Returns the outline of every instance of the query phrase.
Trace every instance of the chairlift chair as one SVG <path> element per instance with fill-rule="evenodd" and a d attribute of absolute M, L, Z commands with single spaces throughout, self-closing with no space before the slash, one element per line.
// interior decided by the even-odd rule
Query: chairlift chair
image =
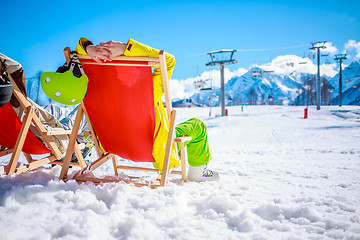
<path fill-rule="evenodd" d="M 252 74 L 253 77 L 261 77 L 261 75 L 262 75 L 260 71 L 253 71 Z"/>
<path fill-rule="evenodd" d="M 210 87 L 207 88 L 200 88 L 199 91 L 211 91 L 214 89 Z"/>
<path fill-rule="evenodd" d="M 194 85 L 196 89 L 203 88 L 205 84 L 206 83 L 202 80 L 197 80 L 199 81 L 195 81 L 194 84 Z"/>

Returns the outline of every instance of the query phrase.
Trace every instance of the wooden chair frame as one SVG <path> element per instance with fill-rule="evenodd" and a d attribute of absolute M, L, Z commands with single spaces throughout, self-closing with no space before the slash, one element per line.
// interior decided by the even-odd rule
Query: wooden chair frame
<path fill-rule="evenodd" d="M 163 167 L 163 170 L 160 177 L 153 182 L 148 184 L 131 181 L 135 186 L 150 186 L 151 188 L 155 188 L 159 186 L 165 186 L 169 174 L 177 174 L 182 176 L 182 180 L 186 181 L 185 148 L 185 142 L 191 140 L 191 137 L 187 137 L 175 138 L 175 123 L 176 111 L 172 109 L 165 55 L 165 51 L 160 51 L 159 57 L 133 57 L 121 56 L 112 59 L 115 60 L 123 60 L 128 63 L 119 63 L 105 62 L 104 65 L 129 66 L 133 66 L 160 67 L 165 97 L 166 110 L 169 121 L 169 130 Z M 153 168 L 135 167 L 133 166 L 119 165 L 116 158 L 117 156 L 114 154 L 106 152 L 100 147 L 97 136 L 85 107 L 83 103 L 80 103 L 75 120 L 66 154 L 64 159 L 64 163 L 61 170 L 60 179 L 66 180 L 69 179 L 67 175 L 70 161 L 76 138 L 76 134 L 79 130 L 82 118 L 84 114 L 89 127 L 92 138 L 99 158 L 75 174 L 72 179 L 82 182 L 91 181 L 96 183 L 105 182 L 118 182 L 121 180 L 108 179 L 104 179 L 86 176 L 87 175 L 110 159 L 112 159 L 114 168 L 115 175 L 119 175 L 118 169 L 135 170 L 155 172 L 159 172 L 159 170 Z M 173 142 L 180 143 L 180 157 L 181 171 L 176 171 L 169 168 L 170 156 Z M 64 53 L 67 62 L 69 63 L 71 59 L 70 48 L 66 47 Z M 90 59 L 90 57 L 86 55 L 76 55 L 81 59 Z M 96 64 L 98 63 L 88 62 L 84 64 Z M 132 179 L 137 179 L 137 177 L 128 176 Z M 142 61 L 142 65 L 138 63 Z"/>
<path fill-rule="evenodd" d="M 46 164 L 58 164 L 62 165 L 63 163 L 59 161 L 65 154 L 60 151 L 56 144 L 53 140 L 52 135 L 66 135 L 70 136 L 71 130 L 55 131 L 48 131 L 35 113 L 34 109 L 22 92 L 20 90 L 12 78 L 10 74 L 6 73 L 10 79 L 13 87 L 13 93 L 23 109 L 25 114 L 19 134 L 15 145 L 13 149 L 9 148 L 5 148 L 0 151 L 0 157 L 10 154 L 12 154 L 8 165 L 7 166 L 5 174 L 19 174 L 24 172 L 33 170 Z M 23 153 L 25 157 L 29 164 L 17 167 L 20 154 L 24 145 L 26 137 L 30 126 L 32 122 L 35 126 L 51 151 L 50 155 L 37 160 L 33 159 L 31 155 L 27 153 Z M 75 153 L 79 163 L 71 163 L 71 165 L 85 167 L 86 165 L 81 153 L 79 147 L 77 143 L 75 143 L 74 148 Z"/>

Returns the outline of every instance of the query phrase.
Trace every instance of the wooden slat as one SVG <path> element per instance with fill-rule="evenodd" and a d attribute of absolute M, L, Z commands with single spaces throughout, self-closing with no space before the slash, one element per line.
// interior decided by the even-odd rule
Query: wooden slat
<path fill-rule="evenodd" d="M 95 161 L 93 162 L 85 169 L 83 170 L 86 170 L 86 174 L 87 173 L 91 172 L 103 164 L 107 161 L 115 156 L 114 154 L 109 153 L 105 153 L 104 155 Z"/>
<path fill-rule="evenodd" d="M 73 178 L 77 181 L 84 182 L 90 181 L 96 183 L 105 183 L 114 182 L 116 183 L 121 182 L 134 184 L 134 186 L 139 187 L 147 186 L 154 189 L 160 186 L 161 185 L 157 182 L 154 184 L 146 183 L 142 183 L 130 181 L 125 181 L 125 179 L 121 180 L 117 179 L 106 179 L 98 178 L 83 176 L 76 176 Z"/>
<path fill-rule="evenodd" d="M 71 134 L 72 131 L 70 130 L 60 130 L 58 131 L 47 131 L 43 133 L 47 135 L 49 136 L 62 135 L 67 135 Z"/>
<path fill-rule="evenodd" d="M 1 151 L 0 152 L 0 157 L 13 153 L 14 149 L 6 149 Z"/>
<path fill-rule="evenodd" d="M 159 63 L 159 58 L 157 57 L 144 57 L 140 56 L 136 57 L 126 56 L 120 56 L 111 58 L 113 60 L 128 61 L 145 62 L 152 62 Z M 85 55 L 77 54 L 78 58 L 81 59 L 92 59 L 89 55 Z"/>
<path fill-rule="evenodd" d="M 33 161 L 30 163 L 21 167 L 16 168 L 14 173 L 20 174 L 27 171 L 30 171 L 46 164 L 52 163 L 57 158 L 53 155 L 50 156 L 42 159 L 41 159 L 34 161 Z"/>
<path fill-rule="evenodd" d="M 138 167 L 132 166 L 118 165 L 117 168 L 127 170 L 131 170 L 144 171 L 155 172 L 159 172 L 159 170 L 154 168 L 150 168 Z"/>
<path fill-rule="evenodd" d="M 189 136 L 186 137 L 183 137 L 175 138 L 175 142 L 179 143 L 189 141 L 193 138 Z"/>
<path fill-rule="evenodd" d="M 51 163 L 51 164 L 58 165 L 63 165 L 63 161 L 59 161 L 57 160 L 52 162 Z M 77 166 L 81 167 L 79 163 L 71 162 L 70 162 L 69 166 Z"/>
<path fill-rule="evenodd" d="M 146 67 L 156 67 L 160 66 L 160 64 L 155 62 L 147 62 L 147 64 L 138 64 L 122 63 L 114 63 L 108 62 L 104 62 L 100 65 L 117 66 L 129 66 Z M 100 64 L 96 62 L 81 62 L 81 64 L 98 65 Z"/>

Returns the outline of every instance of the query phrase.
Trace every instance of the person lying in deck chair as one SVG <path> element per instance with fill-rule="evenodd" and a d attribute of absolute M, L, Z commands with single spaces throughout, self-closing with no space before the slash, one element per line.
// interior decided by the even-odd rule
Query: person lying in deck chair
<path fill-rule="evenodd" d="M 37 115 L 44 126 L 49 130 L 63 130 L 63 126 L 61 124 L 54 116 L 27 97 L 26 89 L 26 85 L 25 74 L 22 65 L 16 61 L 5 55 L 0 53 L 0 58 L 2 65 L 6 65 L 6 70 L 11 76 L 22 93 L 27 99 L 34 109 L 35 114 Z M 54 135 L 52 137 L 61 152 L 61 153 L 65 153 L 68 145 L 69 139 L 66 135 Z M 20 119 L 23 119 L 24 115 L 24 112 L 19 102 L 13 94 L 11 96 L 10 102 L 13 108 Z M 36 137 L 44 142 L 41 136 L 36 127 L 31 125 L 30 130 Z M 77 161 L 76 160 L 75 154 L 73 161 Z"/>
<path fill-rule="evenodd" d="M 180 124 L 175 127 L 176 137 L 185 136 L 191 136 L 192 140 L 186 142 L 188 157 L 189 168 L 188 173 L 188 180 L 193 181 L 217 181 L 219 178 L 219 174 L 215 171 L 207 169 L 207 165 L 212 157 L 209 148 L 207 137 L 207 129 L 205 124 L 198 118 L 193 118 Z M 128 56 L 134 56 L 159 57 L 159 50 L 150 47 L 131 39 L 128 40 L 127 44 L 117 41 L 110 41 L 96 45 L 83 36 L 79 41 L 77 47 L 73 50 L 79 54 L 88 55 L 97 62 L 101 64 L 101 57 L 106 61 L 111 61 L 111 58 L 123 55 Z M 162 83 L 160 69 L 156 67 L 153 72 L 154 90 L 154 98 L 156 123 L 158 127 L 159 120 L 165 113 L 161 100 L 163 93 Z M 169 80 L 175 66 L 175 59 L 173 55 L 166 53 L 166 61 Z M 158 144 L 155 140 L 153 154 L 155 158 L 158 153 Z M 167 135 L 162 134 L 161 129 L 157 139 L 166 138 Z M 163 124 L 160 128 L 165 127 Z"/>

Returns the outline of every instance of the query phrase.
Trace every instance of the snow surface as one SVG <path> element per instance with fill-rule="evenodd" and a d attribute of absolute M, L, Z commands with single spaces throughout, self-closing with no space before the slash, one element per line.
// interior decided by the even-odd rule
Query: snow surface
<path fill-rule="evenodd" d="M 79 184 L 73 181 L 64 182 L 59 180 L 60 167 L 42 168 L 30 173 L 12 176 L 0 176 L 0 239 L 190 239 L 360 239 L 360 107 L 324 107 L 319 111 L 310 106 L 308 119 L 303 119 L 303 107 L 266 106 L 246 106 L 243 111 L 238 107 L 229 107 L 229 117 L 215 117 L 214 113 L 220 109 L 212 109 L 213 114 L 209 118 L 209 108 L 188 108 L 178 109 L 177 123 L 194 116 L 204 120 L 208 127 L 209 140 L 213 158 L 208 167 L 218 170 L 221 177 L 220 181 L 202 183 L 188 182 L 184 183 L 174 178 L 167 186 L 153 190 L 147 187 L 138 188 L 130 185 L 112 183 L 96 185 L 91 183 Z M 112 174 L 111 163 L 99 168 L 99 174 Z M 1 157 L 0 164 L 7 164 L 9 157 Z"/>

